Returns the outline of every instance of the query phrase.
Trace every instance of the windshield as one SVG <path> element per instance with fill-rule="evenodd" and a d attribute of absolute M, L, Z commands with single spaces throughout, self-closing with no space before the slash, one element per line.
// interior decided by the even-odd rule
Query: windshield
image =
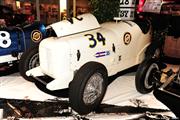
<path fill-rule="evenodd" d="M 47 32 L 46 33 L 47 37 L 57 37 L 56 33 L 55 32 L 52 27 L 48 27 L 46 28 Z"/>

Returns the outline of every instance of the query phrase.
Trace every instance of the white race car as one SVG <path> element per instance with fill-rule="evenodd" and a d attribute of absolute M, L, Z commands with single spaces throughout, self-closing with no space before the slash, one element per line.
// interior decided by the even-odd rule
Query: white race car
<path fill-rule="evenodd" d="M 53 24 L 49 26 L 56 35 L 56 37 L 50 37 L 43 40 L 40 44 L 39 48 L 39 52 L 40 66 L 32 69 L 26 72 L 26 75 L 34 78 L 36 83 L 41 83 L 41 85 L 46 87 L 50 91 L 54 91 L 62 89 L 69 88 L 69 99 L 71 107 L 80 114 L 86 114 L 94 110 L 101 102 L 104 96 L 108 83 L 108 76 L 112 76 L 121 71 L 141 63 L 144 58 L 146 49 L 149 46 L 151 38 L 151 28 L 149 22 L 145 21 L 139 21 L 135 22 L 129 21 L 117 21 L 104 23 L 100 25 L 96 19 L 92 14 L 87 13 L 71 19 L 61 21 Z M 52 78 L 51 80 L 44 80 L 42 76 L 48 76 Z"/>

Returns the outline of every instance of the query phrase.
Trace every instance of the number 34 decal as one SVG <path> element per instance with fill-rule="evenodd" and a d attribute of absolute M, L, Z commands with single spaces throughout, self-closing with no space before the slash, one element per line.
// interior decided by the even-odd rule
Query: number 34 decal
<path fill-rule="evenodd" d="M 89 36 L 89 41 L 91 42 L 89 46 L 91 48 L 97 47 L 96 46 L 98 42 L 102 42 L 103 47 L 105 44 L 106 39 L 105 38 L 101 33 L 97 32 L 96 36 L 97 34 L 96 38 L 94 35 L 90 34 L 86 34 L 83 36 Z"/>

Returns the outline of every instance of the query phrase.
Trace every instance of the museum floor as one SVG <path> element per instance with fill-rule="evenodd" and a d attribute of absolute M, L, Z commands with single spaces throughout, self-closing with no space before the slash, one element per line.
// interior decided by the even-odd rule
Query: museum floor
<path fill-rule="evenodd" d="M 135 73 L 133 70 L 132 72 L 123 74 L 124 75 L 119 76 L 112 81 L 108 87 L 106 94 L 103 100 L 103 102 L 99 109 L 94 113 L 91 113 L 85 116 L 84 116 L 80 118 L 85 118 L 88 120 L 102 120 L 106 119 L 108 120 L 133 119 L 138 118 L 143 115 L 147 113 L 147 111 L 151 111 L 151 113 L 155 114 L 157 113 L 162 115 L 166 115 L 171 117 L 175 117 L 173 113 L 172 112 L 168 110 L 168 108 L 161 103 L 154 97 L 152 93 L 144 95 L 141 94 L 136 91 L 134 81 L 135 77 Z M 2 76 L 0 80 L 0 102 L 1 102 L 6 99 L 6 105 L 8 100 L 11 105 L 15 106 L 14 99 L 17 103 L 20 100 L 37 101 L 46 101 L 44 102 L 56 100 L 63 101 L 68 101 L 68 99 L 66 98 L 57 98 L 40 91 L 34 84 L 23 79 L 19 74 L 20 73 L 16 73 L 6 76 Z M 72 120 L 77 119 L 78 115 L 72 114 L 73 113 L 66 114 L 62 114 L 67 112 L 68 107 L 66 110 L 60 110 L 59 114 L 56 114 L 56 116 L 49 116 L 45 115 L 45 116 L 42 115 L 38 117 L 36 116 L 30 118 L 34 120 L 45 119 L 54 120 L 58 119 L 63 119 Z M 8 116 L 12 116 L 12 114 L 8 113 L 4 113 L 8 111 L 5 109 L 9 107 L 7 106 L 3 109 L 4 114 L 3 115 L 5 120 Z M 137 104 L 135 104 L 139 102 L 139 107 L 144 107 L 147 109 L 145 110 L 137 110 Z M 20 118 L 23 119 L 28 119 L 26 118 Z M 65 103 L 68 104 L 68 102 Z M 52 112 L 54 111 L 49 111 Z M 2 114 L 1 112 L 0 115 Z"/>

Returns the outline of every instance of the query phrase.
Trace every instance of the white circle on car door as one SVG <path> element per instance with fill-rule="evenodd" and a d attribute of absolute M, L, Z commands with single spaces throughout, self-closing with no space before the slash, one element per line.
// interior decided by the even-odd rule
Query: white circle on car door
<path fill-rule="evenodd" d="M 8 48 L 11 44 L 10 34 L 8 32 L 4 31 L 0 31 L 0 47 L 4 48 Z"/>

